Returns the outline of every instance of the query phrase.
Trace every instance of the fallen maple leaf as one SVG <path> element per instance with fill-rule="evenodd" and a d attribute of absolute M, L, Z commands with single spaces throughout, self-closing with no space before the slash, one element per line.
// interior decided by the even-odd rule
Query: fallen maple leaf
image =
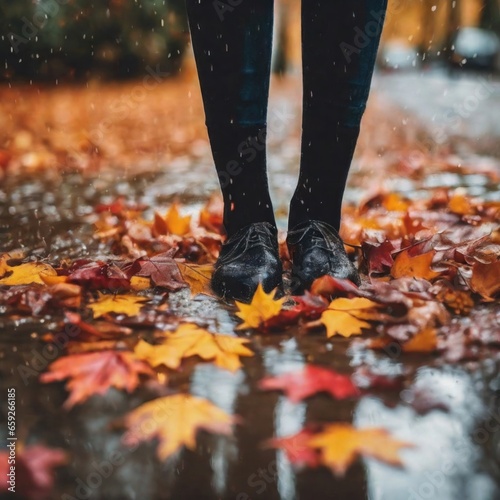
<path fill-rule="evenodd" d="M 391 275 L 395 278 L 407 277 L 420 278 L 430 280 L 440 275 L 440 273 L 432 270 L 430 267 L 435 254 L 435 250 L 414 256 L 409 255 L 408 250 L 404 250 L 397 256 L 391 269 Z"/>
<path fill-rule="evenodd" d="M 96 321 L 91 324 L 83 321 L 80 314 L 74 313 L 69 311 L 65 311 L 65 317 L 68 323 L 78 327 L 75 334 L 75 340 L 80 341 L 85 341 L 89 340 L 93 341 L 97 339 L 111 339 L 115 340 L 119 337 L 129 335 L 133 332 L 131 329 L 120 325 L 115 322 L 101 321 Z"/>
<path fill-rule="evenodd" d="M 401 466 L 402 464 L 399 454 L 401 448 L 415 446 L 410 443 L 394 440 L 384 428 L 367 428 L 357 429 L 348 424 L 340 423 L 327 425 L 324 430 L 311 437 L 308 442 L 309 446 L 320 449 L 321 453 L 320 461 L 332 470 L 335 475 L 342 476 L 358 455 L 374 458 L 394 466 Z"/>
<path fill-rule="evenodd" d="M 190 231 L 191 216 L 181 216 L 179 209 L 179 205 L 177 203 L 173 203 L 164 217 L 155 212 L 153 227 L 153 235 L 173 234 L 179 236 L 183 236 Z"/>
<path fill-rule="evenodd" d="M 108 264 L 100 261 L 94 262 L 89 262 L 85 261 L 82 265 L 78 260 L 72 264 L 69 275 L 69 281 L 82 285 L 100 289 L 105 288 L 113 290 L 130 288 L 130 281 L 128 277 L 119 267 L 112 263 Z"/>
<path fill-rule="evenodd" d="M 470 198 L 460 193 L 456 193 L 451 196 L 448 203 L 449 210 L 454 213 L 461 215 L 467 215 L 475 213 L 475 210 L 471 202 Z"/>
<path fill-rule="evenodd" d="M 94 318 L 97 318 L 111 312 L 118 314 L 124 314 L 128 316 L 134 316 L 138 314 L 144 302 L 148 301 L 148 298 L 129 294 L 115 295 L 107 295 L 99 293 L 99 299 L 87 306 L 92 309 Z"/>
<path fill-rule="evenodd" d="M 54 469 L 63 465 L 67 462 L 67 453 L 61 449 L 53 449 L 40 445 L 33 445 L 20 449 L 17 454 L 15 464 L 16 494 L 13 496 L 18 496 L 28 500 L 40 500 L 49 498 L 53 488 L 54 482 Z M 7 476 L 10 466 L 8 462 L 8 452 L 0 452 L 0 473 L 2 480 L 0 483 L 0 492 L 6 491 L 9 486 Z"/>
<path fill-rule="evenodd" d="M 47 383 L 70 378 L 65 387 L 71 394 L 62 407 L 69 409 L 76 404 L 81 403 L 93 395 L 98 394 L 103 395 L 111 386 L 131 392 L 139 385 L 139 375 L 153 376 L 153 372 L 147 364 L 135 358 L 132 353 L 109 350 L 103 351 L 65 356 L 52 363 L 49 367 L 49 371 L 40 375 L 40 382 Z"/>
<path fill-rule="evenodd" d="M 130 279 L 131 290 L 140 291 L 145 290 L 151 287 L 151 281 L 150 279 L 146 277 L 136 276 L 132 276 Z"/>
<path fill-rule="evenodd" d="M 279 314 L 282 308 L 285 298 L 275 299 L 276 289 L 269 293 L 266 293 L 263 288 L 260 282 L 249 305 L 238 301 L 234 301 L 239 311 L 235 314 L 244 322 L 238 326 L 237 329 L 253 328 L 258 328 L 262 323 Z"/>
<path fill-rule="evenodd" d="M 259 388 L 265 390 L 282 390 L 292 402 L 297 403 L 310 396 L 320 392 L 327 392 L 337 399 L 343 399 L 359 395 L 361 393 L 351 380 L 349 376 L 343 375 L 332 370 L 312 365 L 307 365 L 303 370 L 297 371 L 274 377 L 267 377 L 260 381 Z"/>
<path fill-rule="evenodd" d="M 401 197 L 398 193 L 388 193 L 384 195 L 382 202 L 384 208 L 389 211 L 394 211 L 405 212 L 409 206 L 409 202 Z"/>
<path fill-rule="evenodd" d="M 199 265 L 182 263 L 178 262 L 177 265 L 184 281 L 189 284 L 191 295 L 194 296 L 201 293 L 202 294 L 214 296 L 210 286 L 210 282 L 213 271 L 213 264 L 205 264 Z"/>
<path fill-rule="evenodd" d="M 182 277 L 177 264 L 172 256 L 175 251 L 169 250 L 169 251 L 156 255 L 150 258 L 140 258 L 134 261 L 127 270 L 129 276 L 149 277 L 156 286 L 167 288 L 172 291 L 178 290 L 187 286 Z"/>
<path fill-rule="evenodd" d="M 21 285 L 37 283 L 38 284 L 45 284 L 41 276 L 57 276 L 57 272 L 49 264 L 31 262 L 11 267 L 6 264 L 3 266 L 4 275 L 9 271 L 11 274 L 0 279 L 0 285 Z"/>
<path fill-rule="evenodd" d="M 367 242 L 363 242 L 362 247 L 365 258 L 368 263 L 368 270 L 369 274 L 376 273 L 383 273 L 390 269 L 394 263 L 392 252 L 394 252 L 395 248 L 392 242 L 388 240 L 386 240 L 379 245 L 373 245 Z"/>
<path fill-rule="evenodd" d="M 199 222 L 200 226 L 211 231 L 221 234 L 224 232 L 223 223 L 223 200 L 221 196 L 213 195 L 201 210 L 199 216 Z"/>
<path fill-rule="evenodd" d="M 279 448 L 284 451 L 289 461 L 297 467 L 301 468 L 306 466 L 311 467 L 317 467 L 320 463 L 320 457 L 318 451 L 310 447 L 309 444 L 310 438 L 315 435 L 312 430 L 304 429 L 293 435 L 281 438 L 275 438 L 265 441 L 262 446 L 264 447 Z"/>
<path fill-rule="evenodd" d="M 336 334 L 348 337 L 361 334 L 363 328 L 369 328 L 371 325 L 364 319 L 376 319 L 376 312 L 373 310 L 379 306 L 377 303 L 365 298 L 356 297 L 351 299 L 345 298 L 339 298 L 332 301 L 328 307 L 322 314 L 319 322 L 323 324 L 326 328 L 328 339 Z"/>
<path fill-rule="evenodd" d="M 324 275 L 314 280 L 310 288 L 310 292 L 314 295 L 321 295 L 327 297 L 345 295 L 349 293 L 356 294 L 358 293 L 358 287 L 349 280 L 347 279 L 336 278 L 330 275 Z"/>
<path fill-rule="evenodd" d="M 230 434 L 232 425 L 235 421 L 234 417 L 228 414 L 205 399 L 183 394 L 178 394 L 153 400 L 142 405 L 127 415 L 125 419 L 125 425 L 128 429 L 123 439 L 125 445 L 134 445 L 138 442 L 157 438 L 159 442 L 157 453 L 160 460 L 165 460 L 183 446 L 194 451 L 196 444 L 196 432 L 201 429 L 220 434 Z"/>
<path fill-rule="evenodd" d="M 494 296 L 500 291 L 500 259 L 495 262 L 487 264 L 479 262 L 474 263 L 472 270 L 472 275 L 470 285 L 475 292 L 479 294 L 488 301 L 492 301 Z"/>
<path fill-rule="evenodd" d="M 425 328 L 419 332 L 413 337 L 409 340 L 403 344 L 402 349 L 406 352 L 434 352 L 437 348 L 437 339 L 436 330 L 433 328 Z"/>
<path fill-rule="evenodd" d="M 218 366 L 231 371 L 235 371 L 241 367 L 240 356 L 253 356 L 253 352 L 244 345 L 250 341 L 227 335 L 211 333 L 192 323 L 182 323 L 175 332 L 167 333 L 161 345 L 154 345 L 141 341 L 137 344 L 134 351 L 137 357 L 146 361 L 153 367 L 163 365 L 172 369 L 178 369 L 183 359 L 192 356 L 198 356 L 205 360 L 212 361 Z"/>
<path fill-rule="evenodd" d="M 309 291 L 305 291 L 304 295 L 298 296 L 293 296 L 293 300 L 297 303 L 293 307 L 285 309 L 284 308 L 276 315 L 267 320 L 260 325 L 260 330 L 266 332 L 277 329 L 282 330 L 288 326 L 295 325 L 302 319 L 306 319 L 313 320 L 318 318 L 324 310 L 328 307 L 328 303 L 326 299 L 319 295 L 312 295 Z"/>
<path fill-rule="evenodd" d="M 49 286 L 61 285 L 68 282 L 68 276 L 59 276 L 51 274 L 47 274 L 44 273 L 40 274 L 40 278 L 44 283 L 45 284 Z"/>

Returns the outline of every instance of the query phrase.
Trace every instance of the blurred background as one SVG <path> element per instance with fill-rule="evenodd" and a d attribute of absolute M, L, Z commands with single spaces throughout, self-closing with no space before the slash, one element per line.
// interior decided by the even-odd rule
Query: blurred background
<path fill-rule="evenodd" d="M 0 58 L 1 62 L 0 78 L 7 80 L 58 80 L 78 81 L 92 79 L 132 78 L 143 74 L 145 65 L 160 64 L 173 75 L 189 60 L 189 39 L 183 0 L 107 0 L 96 2 L 81 0 L 0 0 Z M 500 0 L 390 0 L 379 65 L 388 70 L 409 70 L 432 64 L 497 71 L 499 67 Z M 276 0 L 275 72 L 297 71 L 300 65 L 300 0 Z"/>

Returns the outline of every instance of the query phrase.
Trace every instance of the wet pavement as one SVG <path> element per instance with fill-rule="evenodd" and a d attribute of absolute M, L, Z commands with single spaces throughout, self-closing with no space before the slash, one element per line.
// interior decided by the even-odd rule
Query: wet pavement
<path fill-rule="evenodd" d="M 231 437 L 200 433 L 196 451 L 182 450 L 162 464 L 155 456 L 156 443 L 144 443 L 131 453 L 120 441 L 123 432 L 118 423 L 124 414 L 155 396 L 146 386 L 129 395 L 113 389 L 67 412 L 60 408 L 67 395 L 62 384 L 39 384 L 34 376 L 23 382 L 18 368 L 23 365 L 42 372 L 50 361 L 39 355 L 46 345 L 39 336 L 56 328 L 57 317 L 0 317 L 1 390 L 17 388 L 18 438 L 28 444 L 38 442 L 70 451 L 70 462 L 58 471 L 55 490 L 50 498 L 131 499 L 179 499 L 288 500 L 299 499 L 408 500 L 427 499 L 452 500 L 500 500 L 500 362 L 498 358 L 450 366 L 434 355 L 393 356 L 360 349 L 343 338 L 326 341 L 323 334 L 301 336 L 293 328 L 285 333 L 248 335 L 256 357 L 243 359 L 243 369 L 233 374 L 209 364 L 190 363 L 169 382 L 173 389 L 183 388 L 242 418 Z M 208 147 L 202 136 L 192 143 L 190 137 L 165 160 L 164 151 L 146 151 L 139 169 L 118 170 L 111 164 L 98 169 L 37 170 L 30 173 L 5 175 L 0 193 L 0 231 L 2 252 L 21 249 L 34 258 L 56 262 L 66 258 L 109 259 L 109 246 L 95 239 L 91 216 L 95 206 L 121 196 L 160 211 L 178 196 L 188 212 L 197 212 L 217 185 Z M 472 84 L 466 80 L 463 87 L 451 87 L 448 103 L 436 97 L 442 83 L 411 74 L 378 76 L 365 121 L 346 201 L 358 201 L 375 187 L 418 196 L 431 186 L 462 186 L 474 195 L 498 199 L 498 187 L 485 172 L 498 168 L 493 150 L 485 157 L 485 144 L 497 138 L 498 120 L 494 120 L 500 86 L 492 83 L 493 91 L 477 107 L 484 110 L 484 131 L 464 122 L 467 137 L 471 130 L 484 138 L 477 151 L 468 148 L 468 159 L 479 165 L 477 174 L 442 172 L 438 166 L 425 177 L 418 179 L 401 178 L 391 168 L 391 157 L 405 155 L 415 162 L 423 161 L 423 147 L 434 135 L 416 124 L 452 109 L 455 92 L 465 96 Z M 360 460 L 338 479 L 326 468 L 295 470 L 282 451 L 262 448 L 261 443 L 274 436 L 286 436 L 299 431 L 308 423 L 338 421 L 388 428 L 395 437 L 417 445 L 401 452 L 405 468 L 394 468 L 371 459 Z M 405 402 L 405 391 L 374 391 L 355 401 L 336 401 L 321 394 L 296 405 L 276 392 L 259 392 L 257 382 L 266 375 L 276 375 L 300 368 L 307 363 L 318 363 L 348 374 L 363 365 L 385 374 L 404 374 L 412 387 L 426 389 L 449 408 L 448 412 L 436 409 L 422 415 Z M 269 130 L 270 180 L 281 229 L 285 228 L 287 202 L 294 188 L 298 161 L 300 120 L 296 81 L 275 83 L 270 107 Z M 176 316 L 201 318 L 217 332 L 233 332 L 237 323 L 233 310 L 206 296 L 191 301 L 185 289 L 169 296 L 169 311 Z M 109 461 L 115 452 L 123 460 L 107 474 L 92 475 L 103 461 Z M 447 117 L 439 122 L 445 146 L 455 132 Z M 447 161 L 460 151 L 441 152 L 433 161 Z M 421 91 L 417 96 L 402 90 L 410 82 Z M 199 101 L 187 121 L 200 119 Z M 148 335 L 148 329 L 136 328 L 133 335 Z M 2 418 L 7 411 L 2 400 Z"/>

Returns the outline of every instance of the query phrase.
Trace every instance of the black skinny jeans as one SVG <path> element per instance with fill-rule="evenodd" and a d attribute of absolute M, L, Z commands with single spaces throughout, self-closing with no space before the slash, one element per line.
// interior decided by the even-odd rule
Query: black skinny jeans
<path fill-rule="evenodd" d="M 303 96 L 301 172 L 290 210 L 290 227 L 307 218 L 321 219 L 337 227 L 340 220 L 340 206 L 347 176 L 369 92 L 375 60 L 388 0 L 302 0 L 301 15 Z M 265 156 L 244 163 L 237 145 L 228 146 L 227 142 L 241 143 L 242 139 L 253 137 L 254 141 L 265 142 L 265 134 L 270 75 L 274 0 L 186 0 L 188 17 L 206 117 L 206 123 L 226 205 L 226 225 L 231 226 L 229 205 L 234 203 L 244 186 L 255 191 L 261 206 L 270 204 L 266 195 Z M 253 177 L 238 174 L 227 183 L 228 163 L 236 158 Z M 266 214 L 250 204 L 248 195 L 238 203 L 258 212 L 254 218 L 270 218 L 269 210 Z M 234 229 L 252 220 L 244 217 L 240 224 L 234 224 Z"/>

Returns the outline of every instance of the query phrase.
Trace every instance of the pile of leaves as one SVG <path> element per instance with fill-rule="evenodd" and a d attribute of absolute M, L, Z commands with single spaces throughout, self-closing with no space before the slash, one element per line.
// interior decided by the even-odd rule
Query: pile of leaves
<path fill-rule="evenodd" d="M 53 346 L 60 345 L 63 332 L 62 354 L 39 376 L 42 383 L 65 381 L 68 397 L 64 405 L 67 410 L 113 388 L 131 393 L 140 386 L 149 388 L 155 397 L 123 417 L 125 445 L 158 438 L 158 458 L 165 460 L 185 446 L 194 450 L 199 429 L 229 435 L 234 424 L 246 425 L 207 400 L 169 386 L 172 375 L 190 363 L 212 363 L 231 374 L 244 367 L 245 358 L 254 356 L 259 348 L 255 339 L 262 335 L 312 335 L 352 343 L 352 348 L 367 349 L 392 357 L 432 354 L 439 363 L 478 361 L 485 352 L 498 354 L 500 346 L 500 308 L 497 301 L 500 290 L 500 203 L 471 198 L 462 192 L 438 189 L 425 199 L 411 200 L 396 194 L 378 193 L 356 208 L 346 208 L 342 236 L 362 275 L 362 286 L 328 276 L 320 277 L 304 295 L 278 298 L 259 287 L 249 305 L 237 302 L 229 306 L 240 321 L 232 335 L 221 334 L 202 319 L 180 317 L 170 307 L 171 293 L 211 294 L 209 284 L 212 267 L 224 238 L 222 228 L 222 203 L 213 197 L 195 218 L 174 202 L 166 213 L 155 213 L 151 219 L 142 218 L 147 207 L 136 206 L 121 198 L 110 204 L 97 206 L 89 221 L 95 225 L 95 237 L 107 243 L 113 257 L 106 261 L 85 260 L 50 262 L 30 261 L 19 251 L 0 257 L 0 305 L 10 318 L 48 315 L 59 320 L 59 330 L 49 332 L 42 338 Z M 262 445 L 283 448 L 296 466 L 326 466 L 341 476 L 358 455 L 372 457 L 393 465 L 402 465 L 399 451 L 414 445 L 397 440 L 382 428 L 355 428 L 345 422 L 308 426 L 296 435 L 268 441 Z M 374 373 L 366 365 L 350 376 L 311 363 L 300 371 L 260 380 L 261 391 L 280 390 L 294 403 L 323 392 L 336 399 L 359 398 L 369 389 L 402 390 L 406 379 Z M 410 391 L 407 401 L 419 412 L 446 407 L 438 401 L 423 401 L 420 393 Z M 290 268 L 286 247 L 280 244 L 286 270 Z"/>

